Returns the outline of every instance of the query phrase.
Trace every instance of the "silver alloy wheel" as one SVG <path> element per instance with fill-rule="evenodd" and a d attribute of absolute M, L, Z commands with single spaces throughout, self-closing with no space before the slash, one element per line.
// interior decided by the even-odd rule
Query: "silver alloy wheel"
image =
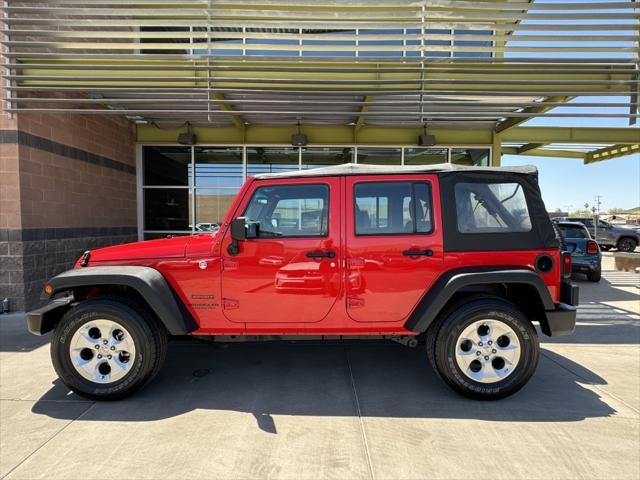
<path fill-rule="evenodd" d="M 474 322 L 465 328 L 457 339 L 455 356 L 458 367 L 469 378 L 480 383 L 495 383 L 509 376 L 516 368 L 519 362 L 521 354 L 521 346 L 516 332 L 508 325 L 500 320 L 492 319 L 482 319 Z"/>
<path fill-rule="evenodd" d="M 112 383 L 121 379 L 130 371 L 135 361 L 136 353 L 135 345 L 132 336 L 123 326 L 111 320 L 103 319 L 97 319 L 89 322 L 80 327 L 74 334 L 71 340 L 69 353 L 71 361 L 75 369 L 81 376 L 90 381 L 103 384 Z"/>

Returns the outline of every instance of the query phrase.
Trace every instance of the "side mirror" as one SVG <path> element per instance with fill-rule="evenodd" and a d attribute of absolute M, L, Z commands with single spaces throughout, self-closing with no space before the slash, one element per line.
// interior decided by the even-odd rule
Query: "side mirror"
<path fill-rule="evenodd" d="M 238 254 L 240 250 L 238 242 L 246 240 L 246 217 L 238 217 L 231 222 L 231 236 L 232 242 L 228 245 L 227 250 L 229 255 L 234 256 Z"/>
<path fill-rule="evenodd" d="M 238 217 L 231 222 L 231 236 L 232 240 L 227 249 L 228 253 L 233 256 L 237 255 L 240 251 L 239 246 L 239 242 L 252 238 L 257 238 L 259 235 L 259 222 L 247 222 L 246 217 Z"/>
<path fill-rule="evenodd" d="M 246 240 L 246 217 L 238 217 L 232 221 L 231 226 L 231 236 L 233 240 L 238 241 L 242 241 Z"/>

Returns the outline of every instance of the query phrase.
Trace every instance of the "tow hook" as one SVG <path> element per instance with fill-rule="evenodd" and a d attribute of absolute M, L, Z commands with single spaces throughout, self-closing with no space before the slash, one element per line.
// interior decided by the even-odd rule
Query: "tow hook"
<path fill-rule="evenodd" d="M 390 337 L 391 340 L 402 345 L 410 348 L 414 348 L 418 345 L 418 341 L 417 340 L 414 336 L 404 335 L 400 336 L 394 335 Z"/>

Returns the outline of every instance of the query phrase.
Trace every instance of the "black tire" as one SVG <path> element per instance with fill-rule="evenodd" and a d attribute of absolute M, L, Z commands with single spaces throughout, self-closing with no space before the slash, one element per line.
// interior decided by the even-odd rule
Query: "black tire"
<path fill-rule="evenodd" d="M 145 385 L 153 379 L 160 369 L 166 356 L 168 337 L 166 330 L 151 311 L 146 306 L 124 297 L 108 297 L 104 296 L 84 301 L 73 307 L 66 313 L 55 328 L 51 343 L 51 356 L 54 368 L 59 377 L 64 384 L 79 395 L 95 400 L 116 400 L 126 397 Z M 127 330 L 132 337 L 136 352 L 131 369 L 121 378 L 111 383 L 100 383 L 91 381 L 81 375 L 73 365 L 70 353 L 70 344 L 73 336 L 83 325 L 99 319 L 103 319 L 116 322 Z"/>
<path fill-rule="evenodd" d="M 599 282 L 601 279 L 601 269 L 599 268 L 596 270 L 592 271 L 587 274 L 587 279 L 592 282 Z"/>
<path fill-rule="evenodd" d="M 455 391 L 469 398 L 480 400 L 497 400 L 513 394 L 522 388 L 529 380 L 537 368 L 540 352 L 536 331 L 530 322 L 516 306 L 502 299 L 490 297 L 459 302 L 437 319 L 433 329 L 427 337 L 427 346 L 430 362 L 441 379 Z M 493 383 L 481 383 L 467 376 L 458 366 L 455 355 L 458 338 L 465 328 L 475 322 L 484 319 L 492 319 L 503 323 L 512 329 L 520 344 L 520 358 L 514 370 L 503 379 Z"/>
<path fill-rule="evenodd" d="M 617 245 L 617 249 L 622 252 L 632 252 L 636 249 L 637 245 L 637 243 L 635 239 L 628 237 L 624 237 L 619 239 Z"/>
<path fill-rule="evenodd" d="M 611 250 L 612 246 L 608 245 L 600 245 L 600 249 L 603 251 L 607 251 Z"/>

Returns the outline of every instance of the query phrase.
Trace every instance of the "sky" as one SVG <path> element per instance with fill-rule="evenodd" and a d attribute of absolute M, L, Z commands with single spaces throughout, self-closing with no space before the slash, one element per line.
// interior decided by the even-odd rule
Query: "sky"
<path fill-rule="evenodd" d="M 628 209 L 640 206 L 640 153 L 629 156 L 588 165 L 584 165 L 582 160 L 574 159 L 520 156 L 507 155 L 503 157 L 502 165 L 519 165 L 528 164 L 536 166 L 539 171 L 539 182 L 543 198 L 548 211 L 553 211 L 559 208 L 564 211 L 575 211 L 583 208 L 584 204 L 594 205 L 595 195 L 601 195 L 601 211 L 607 211 L 612 208 L 621 208 Z"/>
<path fill-rule="evenodd" d="M 538 167 L 540 186 L 547 210 L 553 211 L 559 208 L 564 211 L 582 209 L 585 203 L 594 204 L 595 195 L 601 195 L 601 211 L 606 211 L 612 208 L 621 208 L 628 209 L 640 206 L 640 153 L 624 157 L 585 165 L 582 160 L 577 159 L 506 155 L 502 159 L 502 165 L 507 166 L 529 164 Z M 522 124 L 524 126 L 561 126 L 588 127 L 592 126 L 609 127 L 629 127 L 627 118 L 535 118 Z M 625 102 L 629 100 L 624 97 L 580 97 L 569 103 L 584 102 Z M 558 113 L 568 113 L 586 110 L 569 107 L 562 107 L 552 110 Z M 612 107 L 600 109 L 616 113 L 626 113 L 629 109 Z M 640 128 L 632 127 L 637 133 L 640 142 Z"/>

